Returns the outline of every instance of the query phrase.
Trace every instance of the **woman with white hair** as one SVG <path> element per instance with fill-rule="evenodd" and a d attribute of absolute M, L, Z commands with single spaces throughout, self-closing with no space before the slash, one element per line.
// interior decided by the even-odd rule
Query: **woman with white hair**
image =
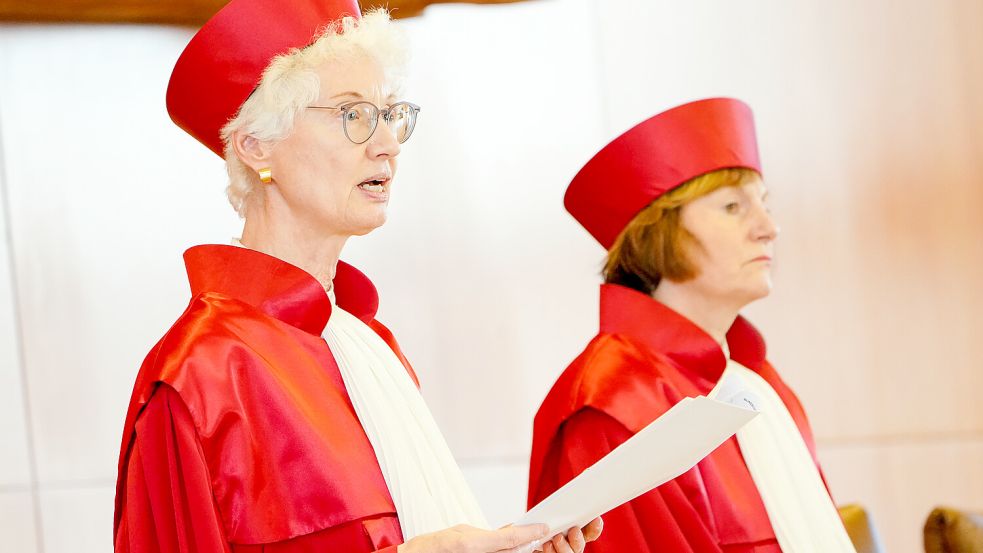
<path fill-rule="evenodd" d="M 185 311 L 147 356 L 134 386 L 121 445 L 113 538 L 116 552 L 451 552 L 518 551 L 547 536 L 541 525 L 487 530 L 483 516 L 415 384 L 415 377 L 390 332 L 375 319 L 379 296 L 365 275 L 338 259 L 350 236 L 364 235 L 384 223 L 400 145 L 412 135 L 420 108 L 400 98 L 405 41 L 384 10 L 361 15 L 356 0 L 233 0 L 197 33 L 176 63 L 167 94 L 168 110 L 175 122 L 227 162 L 230 176 L 229 199 L 245 220 L 242 237 L 232 245 L 197 245 L 184 254 L 193 297 Z M 547 541 L 546 550 L 579 553 L 600 532 L 598 521 Z"/>

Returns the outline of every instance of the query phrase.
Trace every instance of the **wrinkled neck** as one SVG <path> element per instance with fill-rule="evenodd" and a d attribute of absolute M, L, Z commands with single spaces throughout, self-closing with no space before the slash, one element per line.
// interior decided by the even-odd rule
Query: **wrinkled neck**
<path fill-rule="evenodd" d="M 733 302 L 710 296 L 683 283 L 674 282 L 667 279 L 663 280 L 652 294 L 653 298 L 688 319 L 713 338 L 714 341 L 723 346 L 726 342 L 727 333 L 734 323 L 743 305 L 738 305 Z"/>
<path fill-rule="evenodd" d="M 321 231 L 291 216 L 288 210 L 271 208 L 266 201 L 259 205 L 250 205 L 247 210 L 241 239 L 238 244 L 285 261 L 302 269 L 315 277 L 326 290 L 331 290 L 341 252 L 350 235 L 336 234 Z"/>

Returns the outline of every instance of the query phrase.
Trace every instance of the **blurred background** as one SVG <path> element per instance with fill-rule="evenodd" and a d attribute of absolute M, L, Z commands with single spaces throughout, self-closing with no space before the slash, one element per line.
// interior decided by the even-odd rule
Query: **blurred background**
<path fill-rule="evenodd" d="M 978 0 L 688 0 L 534 0 L 500 5 L 438 4 L 402 21 L 412 40 L 413 60 L 406 98 L 424 107 L 415 136 L 404 146 L 387 226 L 349 242 L 343 257 L 373 278 L 381 294 L 380 318 L 393 330 L 421 378 L 424 395 L 493 523 L 504 525 L 523 513 L 532 417 L 555 378 L 596 332 L 598 272 L 604 252 L 561 208 L 565 184 L 597 149 L 640 120 L 683 101 L 722 94 L 742 98 L 754 108 L 773 211 L 781 224 L 774 293 L 746 310 L 768 341 L 770 358 L 801 398 L 811 418 L 829 483 L 837 503 L 860 502 L 870 510 L 889 553 L 919 553 L 923 520 L 937 503 L 983 510 L 983 3 Z M 223 162 L 172 124 L 163 107 L 166 82 L 197 21 L 154 1 L 165 24 L 0 23 L 0 433 L 0 548 L 15 553 L 110 553 L 114 486 L 123 417 L 141 358 L 187 305 L 188 293 L 181 253 L 192 244 L 230 242 L 242 225 L 226 201 Z M 21 13 L 44 3 L 1 1 L 4 20 L 31 19 Z"/>

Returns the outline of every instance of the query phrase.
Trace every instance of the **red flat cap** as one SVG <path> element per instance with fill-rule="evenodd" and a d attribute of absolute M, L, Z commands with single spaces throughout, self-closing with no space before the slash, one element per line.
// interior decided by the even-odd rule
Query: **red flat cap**
<path fill-rule="evenodd" d="M 612 247 L 618 235 L 639 212 L 664 193 L 696 177 L 719 169 L 744 167 L 761 172 L 752 112 L 744 102 L 728 98 L 713 98 L 685 104 L 656 115 L 630 129 L 599 151 L 576 175 L 566 191 L 564 205 L 577 221 L 607 249 Z"/>
<path fill-rule="evenodd" d="M 263 72 L 275 56 L 296 48 L 307 47 L 327 25 L 346 16 L 361 17 L 357 0 L 233 0 L 208 21 L 192 39 L 179 58 L 171 75 L 166 98 L 168 112 L 175 123 L 219 156 L 224 156 L 220 132 L 226 123 L 235 116 L 241 106 L 259 83 Z"/>

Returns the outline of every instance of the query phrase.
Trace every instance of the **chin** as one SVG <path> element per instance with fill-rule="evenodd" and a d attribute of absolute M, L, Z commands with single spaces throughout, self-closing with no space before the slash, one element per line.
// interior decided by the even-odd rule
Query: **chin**
<path fill-rule="evenodd" d="M 748 291 L 751 298 L 750 302 L 767 297 L 771 293 L 772 289 L 772 284 L 770 280 L 767 281 L 759 284 L 759 285 Z"/>
<path fill-rule="evenodd" d="M 380 216 L 367 219 L 366 220 L 358 221 L 351 232 L 352 235 L 357 236 L 363 236 L 384 225 L 387 219 L 385 212 L 383 212 Z"/>

